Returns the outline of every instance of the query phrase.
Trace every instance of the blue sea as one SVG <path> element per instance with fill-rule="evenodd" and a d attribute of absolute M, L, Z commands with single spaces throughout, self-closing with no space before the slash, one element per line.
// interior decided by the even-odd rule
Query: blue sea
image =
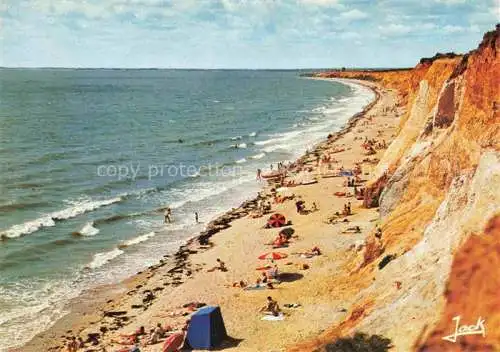
<path fill-rule="evenodd" d="M 365 88 L 350 84 L 301 78 L 299 71 L 164 70 L 0 69 L 0 238 L 0 349 L 22 344 L 67 312 L 66 302 L 86 289 L 102 284 L 117 282 L 156 262 L 195 235 L 214 217 L 256 195 L 261 185 L 255 178 L 257 168 L 265 169 L 280 161 L 293 160 L 309 148 L 343 126 L 348 119 L 373 99 L 373 93 Z M 166 206 L 172 207 L 173 224 L 163 224 L 163 213 Z M 195 223 L 194 212 L 199 212 L 200 224 Z"/>

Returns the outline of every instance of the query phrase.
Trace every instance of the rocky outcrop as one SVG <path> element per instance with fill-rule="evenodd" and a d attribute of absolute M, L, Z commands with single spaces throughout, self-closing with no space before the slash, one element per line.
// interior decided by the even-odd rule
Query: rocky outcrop
<path fill-rule="evenodd" d="M 445 54 L 422 60 L 414 69 L 391 71 L 324 72 L 323 76 L 349 78 L 367 76 L 385 86 L 399 90 L 403 104 L 407 104 L 407 114 L 401 118 L 398 134 L 377 166 L 376 177 L 368 183 L 364 202 L 366 207 L 379 206 L 383 237 L 380 251 L 372 251 L 360 275 L 375 279 L 354 298 L 355 307 L 363 307 L 363 315 L 349 315 L 345 322 L 325 332 L 324 336 L 344 336 L 359 330 L 390 337 L 398 351 L 454 351 L 467 350 L 500 351 L 500 283 L 497 279 L 500 248 L 500 118 L 498 109 L 500 98 L 500 25 L 495 30 L 486 33 L 478 48 L 465 55 Z M 454 331 L 454 316 L 462 316 L 464 324 L 473 325 L 480 316 L 485 319 L 488 333 L 486 337 L 478 335 L 461 338 L 457 344 L 441 339 Z M 389 254 L 393 255 L 381 271 L 377 265 Z"/>

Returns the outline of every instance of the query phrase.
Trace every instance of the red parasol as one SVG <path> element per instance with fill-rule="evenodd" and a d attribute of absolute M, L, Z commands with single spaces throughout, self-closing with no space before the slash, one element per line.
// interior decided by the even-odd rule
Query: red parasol
<path fill-rule="evenodd" d="M 276 252 L 268 252 L 270 253 L 265 253 L 259 256 L 258 258 L 262 260 L 268 259 L 271 260 L 277 260 L 286 258 L 288 255 L 284 253 Z"/>
<path fill-rule="evenodd" d="M 268 220 L 268 224 L 272 227 L 281 227 L 285 225 L 286 223 L 286 218 L 281 214 L 277 213 L 272 215 L 271 215 L 269 219 Z"/>
<path fill-rule="evenodd" d="M 175 333 L 169 336 L 165 341 L 162 350 L 164 352 L 173 352 L 178 351 L 178 350 L 182 345 L 184 341 L 184 332 L 179 332 L 181 333 Z"/>

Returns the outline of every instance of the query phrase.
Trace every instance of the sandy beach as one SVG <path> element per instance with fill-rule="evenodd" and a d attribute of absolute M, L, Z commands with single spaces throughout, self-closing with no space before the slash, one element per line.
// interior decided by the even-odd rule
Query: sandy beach
<path fill-rule="evenodd" d="M 389 144 L 396 134 L 399 119 L 404 112 L 396 91 L 384 88 L 374 83 L 356 81 L 376 91 L 377 99 L 360 114 L 351 119 L 345 128 L 318 145 L 313 151 L 299 159 L 303 169 L 312 168 L 307 177 L 317 179 L 317 183 L 288 188 L 288 192 L 304 200 L 306 209 L 312 209 L 314 202 L 318 209 L 307 214 L 297 214 L 294 199 L 275 204 L 270 189 L 263 180 L 261 197 L 272 204 L 271 213 L 254 219 L 250 214 L 256 207 L 257 200 L 249 201 L 211 224 L 215 234 L 205 233 L 211 245 L 200 245 L 197 237 L 181 248 L 177 254 L 117 285 L 98 288 L 71 302 L 71 312 L 52 327 L 34 338 L 18 351 L 63 351 L 68 338 L 74 335 L 88 341 L 90 336 L 97 337 L 98 344 L 87 343 L 82 351 L 117 351 L 124 346 L 111 341 L 120 339 L 119 335 L 131 333 L 141 326 L 151 329 L 158 323 L 180 329 L 192 311 L 185 306 L 191 302 L 220 306 L 229 338 L 222 347 L 229 351 L 283 351 L 291 349 L 302 340 L 312 338 L 331 326 L 341 322 L 351 313 L 352 299 L 369 278 L 356 279 L 356 269 L 362 261 L 365 239 L 375 232 L 379 218 L 378 210 L 362 208 L 362 201 L 351 195 L 353 188 L 346 186 L 347 177 L 321 177 L 342 167 L 350 171 L 360 162 L 361 170 L 359 188 L 370 179 L 386 148 L 375 148 L 375 154 L 369 155 L 362 145 L 366 138 Z M 295 231 L 287 248 L 274 249 L 289 256 L 277 261 L 281 282 L 272 289 L 246 290 L 232 285 L 241 281 L 252 284 L 262 275 L 256 268 L 271 262 L 257 259 L 259 255 L 273 250 L 269 243 L 278 235 L 279 229 L 263 227 L 272 213 L 280 213 L 290 220 Z M 278 302 L 284 313 L 284 321 L 262 321 L 259 309 L 265 305 L 267 296 L 271 296 Z M 326 221 L 350 202 L 353 215 L 339 217 L 333 224 Z M 317 245 L 322 255 L 306 258 L 295 253 L 307 252 Z M 225 262 L 228 271 L 206 271 L 217 265 L 216 257 Z M 141 351 L 161 351 L 162 343 L 141 347 Z M 330 158 L 331 171 L 323 162 L 318 164 L 316 155 Z M 285 304 L 298 304 L 297 308 L 286 308 Z"/>

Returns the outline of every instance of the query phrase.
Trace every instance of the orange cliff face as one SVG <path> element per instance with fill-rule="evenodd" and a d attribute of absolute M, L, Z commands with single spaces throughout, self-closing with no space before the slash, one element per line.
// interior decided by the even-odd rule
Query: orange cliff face
<path fill-rule="evenodd" d="M 453 262 L 449 281 L 445 290 L 446 305 L 439 322 L 425 341 L 416 346 L 417 350 L 422 352 L 461 351 L 500 351 L 500 276 L 498 272 L 500 265 L 500 214 L 490 219 L 483 232 L 469 237 L 465 243 L 456 254 Z M 485 335 L 479 334 L 456 337 L 456 342 L 452 344 L 447 340 L 443 340 L 444 336 L 452 335 L 456 329 L 456 317 L 459 317 L 459 325 L 476 325 L 480 319 L 485 330 Z"/>
<path fill-rule="evenodd" d="M 361 272 L 356 273 L 359 280 L 374 274 L 374 280 L 353 300 L 354 304 L 346 320 L 306 346 L 320 346 L 335 337 L 351 334 L 358 330 L 372 334 L 380 334 L 390 338 L 398 351 L 449 351 L 472 350 L 500 350 L 500 283 L 498 277 L 500 254 L 498 226 L 500 209 L 500 25 L 486 34 L 478 48 L 464 56 L 448 55 L 423 60 L 412 70 L 328 72 L 320 75 L 324 77 L 359 78 L 376 81 L 387 88 L 397 89 L 400 94 L 402 103 L 407 105 L 407 112 L 401 119 L 399 132 L 377 167 L 376 177 L 367 184 L 365 207 L 379 206 L 383 236 L 383 250 L 364 256 Z M 441 339 L 454 327 L 452 319 L 456 315 L 463 315 L 463 324 L 473 324 L 480 316 L 486 320 L 487 336 L 459 338 L 457 344 Z M 377 265 L 387 254 L 396 257 L 382 270 L 378 270 Z M 395 281 L 401 282 L 401 290 L 392 288 Z M 363 308 L 363 314 L 352 314 Z M 372 241 L 367 240 L 367 249 Z"/>

